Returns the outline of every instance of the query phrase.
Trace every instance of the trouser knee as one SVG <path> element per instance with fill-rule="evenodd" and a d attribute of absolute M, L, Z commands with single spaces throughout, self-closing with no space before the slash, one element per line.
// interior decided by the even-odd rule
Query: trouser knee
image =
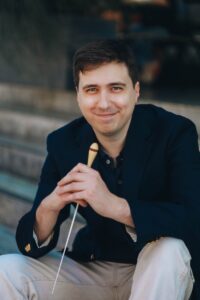
<path fill-rule="evenodd" d="M 0 280 L 8 280 L 12 282 L 14 280 L 16 283 L 19 282 L 24 275 L 25 271 L 27 268 L 26 259 L 27 258 L 22 255 L 18 254 L 8 254 L 0 256 Z"/>
<path fill-rule="evenodd" d="M 190 268 L 190 263 L 191 257 L 189 252 L 185 244 L 182 240 L 174 238 L 167 237 L 165 238 L 160 238 L 160 239 L 147 244 L 143 249 L 139 255 L 139 259 L 145 260 L 145 264 L 149 264 L 153 267 L 163 271 L 165 270 L 174 272 L 177 270 L 183 272 L 188 272 L 188 268 Z"/>

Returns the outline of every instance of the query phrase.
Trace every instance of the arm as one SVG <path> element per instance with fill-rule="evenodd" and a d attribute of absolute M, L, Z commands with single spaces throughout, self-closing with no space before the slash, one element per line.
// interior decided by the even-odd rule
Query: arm
<path fill-rule="evenodd" d="M 53 232 L 59 216 L 60 212 L 64 209 L 66 205 L 70 204 L 70 202 L 66 201 L 67 193 L 64 195 L 59 195 L 57 191 L 58 191 L 58 187 L 56 186 L 52 193 L 42 200 L 42 201 L 36 211 L 36 216 L 34 226 L 34 231 L 37 237 L 39 244 L 43 243 Z M 76 202 L 83 206 L 85 205 L 84 201 L 81 200 Z"/>
<path fill-rule="evenodd" d="M 51 153 L 50 146 L 50 142 L 48 138 L 47 143 L 48 154 L 43 167 L 37 192 L 33 206 L 30 212 L 24 215 L 19 222 L 16 233 L 16 239 L 19 249 L 23 254 L 28 255 L 34 257 L 38 257 L 44 255 L 56 246 L 59 234 L 60 225 L 69 215 L 69 205 L 61 209 L 59 213 L 50 213 L 47 221 L 51 227 L 44 233 L 42 228 L 42 234 L 39 231 L 40 226 L 38 221 L 41 216 L 42 210 L 45 214 L 45 218 L 47 215 L 45 212 L 43 199 L 53 199 L 52 194 L 55 189 L 60 178 L 55 160 Z M 33 231 L 35 228 L 39 237 L 39 242 L 40 242 L 54 230 L 53 236 L 48 246 L 38 248 L 35 241 L 33 237 Z M 54 214 L 54 220 L 51 218 Z M 40 211 L 39 207 L 42 208 Z M 26 248 L 27 244 L 29 246 Z M 27 249 L 29 250 L 27 253 Z"/>
<path fill-rule="evenodd" d="M 60 210 L 54 210 L 49 207 L 49 203 L 53 202 L 57 200 L 56 198 L 55 191 L 52 193 L 43 200 L 39 206 L 36 212 L 36 216 L 34 226 L 34 231 L 37 237 L 39 245 L 40 244 L 42 244 L 52 233 L 56 224 Z"/>
<path fill-rule="evenodd" d="M 147 242 L 158 238 L 162 236 L 169 236 L 178 238 L 187 242 L 199 234 L 199 230 L 200 196 L 200 156 L 198 146 L 197 132 L 192 122 L 184 120 L 172 128 L 170 135 L 170 140 L 167 141 L 167 145 L 165 151 L 165 160 L 167 168 L 167 178 L 165 178 L 165 189 L 157 198 L 157 189 L 160 188 L 154 185 L 153 189 L 155 189 L 153 193 L 156 195 L 155 199 L 151 200 L 140 198 L 130 202 L 131 211 L 134 218 L 137 233 L 138 241 Z M 155 167 L 153 161 L 151 168 Z"/>

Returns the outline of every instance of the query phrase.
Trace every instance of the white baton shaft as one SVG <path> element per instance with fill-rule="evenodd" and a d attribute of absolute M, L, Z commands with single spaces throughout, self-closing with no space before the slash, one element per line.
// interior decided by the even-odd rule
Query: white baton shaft
<path fill-rule="evenodd" d="M 58 270 L 56 276 L 52 290 L 52 294 L 53 294 L 55 289 L 58 278 L 61 268 L 64 257 L 68 244 L 71 234 L 74 223 L 77 213 L 79 205 L 78 203 L 77 203 L 72 220 L 68 234 L 65 245 L 62 256 L 60 262 Z M 94 160 L 97 154 L 98 150 L 98 144 L 96 143 L 94 143 L 90 146 L 88 156 L 88 160 L 87 164 L 90 168 L 91 167 Z"/>

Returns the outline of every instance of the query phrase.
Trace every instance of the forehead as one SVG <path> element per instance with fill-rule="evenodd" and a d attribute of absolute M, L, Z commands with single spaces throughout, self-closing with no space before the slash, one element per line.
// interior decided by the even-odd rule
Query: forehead
<path fill-rule="evenodd" d="M 111 62 L 112 63 L 107 63 L 99 66 L 93 69 L 87 70 L 79 73 L 79 86 L 82 86 L 86 84 L 103 85 L 105 85 L 114 82 L 124 82 L 124 83 L 132 79 L 130 77 L 129 75 L 127 66 L 123 63 Z"/>

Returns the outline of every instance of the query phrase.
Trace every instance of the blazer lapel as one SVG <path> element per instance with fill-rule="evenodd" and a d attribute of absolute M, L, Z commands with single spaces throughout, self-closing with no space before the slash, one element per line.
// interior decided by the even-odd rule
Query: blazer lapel
<path fill-rule="evenodd" d="M 153 134 L 155 131 L 155 120 L 154 116 L 149 108 L 147 109 L 142 105 L 137 105 L 134 111 L 132 121 L 130 125 L 125 144 L 123 158 L 124 156 L 123 171 L 123 176 L 124 180 L 123 187 L 123 195 L 127 201 L 134 201 L 138 200 L 138 195 L 139 185 L 144 168 L 151 150 L 153 138 Z"/>

